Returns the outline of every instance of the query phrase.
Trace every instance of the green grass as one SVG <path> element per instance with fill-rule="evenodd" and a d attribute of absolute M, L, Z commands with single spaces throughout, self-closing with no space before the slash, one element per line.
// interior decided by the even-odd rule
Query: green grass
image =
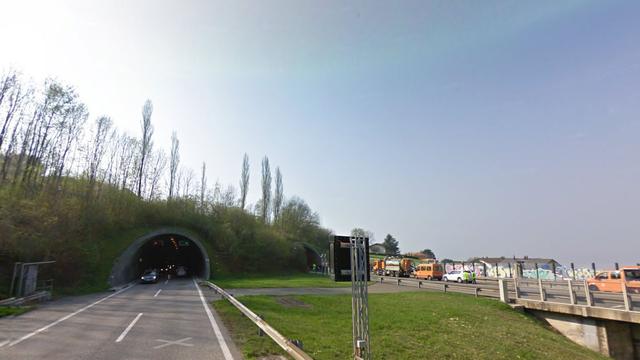
<path fill-rule="evenodd" d="M 605 359 L 598 354 L 572 342 L 533 317 L 513 310 L 506 305 L 494 300 L 476 298 L 461 294 L 448 294 L 425 292 L 374 294 L 369 296 L 370 316 L 370 328 L 373 358 L 382 359 L 423 359 L 427 358 L 466 359 Z M 241 301 L 287 337 L 303 340 L 305 352 L 315 359 L 348 359 L 351 355 L 351 296 L 309 296 L 292 297 L 308 305 L 304 307 L 287 307 L 279 303 L 277 297 L 263 296 L 242 297 Z M 256 327 L 226 301 L 217 301 L 214 306 L 231 332 L 235 342 L 248 359 L 272 353 L 280 353 L 275 345 L 267 338 L 257 338 Z"/>
<path fill-rule="evenodd" d="M 2 317 L 14 315 L 19 315 L 31 310 L 34 307 L 28 306 L 3 306 L 1 307 L 0 308 L 0 318 Z"/>
<path fill-rule="evenodd" d="M 351 282 L 336 282 L 332 280 L 327 276 L 307 273 L 295 273 L 291 274 L 273 274 L 259 275 L 251 274 L 217 275 L 210 280 L 217 285 L 225 289 L 240 288 L 291 288 L 314 287 L 321 287 L 325 288 L 332 287 L 351 287 Z"/>

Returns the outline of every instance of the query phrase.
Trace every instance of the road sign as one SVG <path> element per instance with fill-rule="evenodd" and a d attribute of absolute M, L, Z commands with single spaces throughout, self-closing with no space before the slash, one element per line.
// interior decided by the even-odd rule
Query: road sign
<path fill-rule="evenodd" d="M 337 282 L 340 281 L 352 281 L 351 272 L 351 237 L 347 236 L 340 236 L 336 235 L 331 237 L 329 259 L 329 272 L 332 279 Z M 366 254 L 365 258 L 367 270 L 369 267 L 369 238 L 362 238 L 364 241 L 364 250 Z M 368 282 L 370 279 L 369 271 L 366 271 Z"/>

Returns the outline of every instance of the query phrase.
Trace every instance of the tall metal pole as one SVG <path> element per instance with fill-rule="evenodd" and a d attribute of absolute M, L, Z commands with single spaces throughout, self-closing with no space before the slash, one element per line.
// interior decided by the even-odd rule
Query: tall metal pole
<path fill-rule="evenodd" d="M 351 249 L 351 265 L 352 287 L 352 313 L 353 335 L 353 347 L 354 359 L 371 360 L 369 332 L 368 301 L 367 274 L 366 243 L 366 239 L 362 237 L 350 237 Z"/>

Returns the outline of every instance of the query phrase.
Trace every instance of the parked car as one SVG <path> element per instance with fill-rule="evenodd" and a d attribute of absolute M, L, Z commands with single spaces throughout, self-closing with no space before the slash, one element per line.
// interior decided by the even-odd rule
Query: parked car
<path fill-rule="evenodd" d="M 463 281 L 463 271 L 459 270 L 454 270 L 447 273 L 443 276 L 443 281 L 456 281 L 460 283 L 464 282 Z"/>
<path fill-rule="evenodd" d="M 587 280 L 589 289 L 593 291 L 615 292 L 619 293 L 622 292 L 622 288 L 623 280 L 626 284 L 628 293 L 640 293 L 640 266 L 634 266 L 632 267 L 624 267 L 619 270 L 610 270 L 597 273 L 595 277 Z"/>
<path fill-rule="evenodd" d="M 436 280 L 441 280 L 443 277 L 443 272 L 442 265 L 436 264 L 426 263 L 428 264 L 419 264 L 415 271 L 415 276 L 417 279 Z"/>
<path fill-rule="evenodd" d="M 158 279 L 158 275 L 156 271 L 152 270 L 148 270 L 144 272 L 141 277 L 141 283 L 156 283 Z"/>
<path fill-rule="evenodd" d="M 467 278 L 469 282 L 471 282 L 472 276 L 472 275 L 471 271 L 465 270 L 464 271 L 460 270 L 453 270 L 443 276 L 443 280 L 446 281 L 455 281 L 461 283 L 465 282 L 465 274 L 463 273 L 467 273 Z"/>

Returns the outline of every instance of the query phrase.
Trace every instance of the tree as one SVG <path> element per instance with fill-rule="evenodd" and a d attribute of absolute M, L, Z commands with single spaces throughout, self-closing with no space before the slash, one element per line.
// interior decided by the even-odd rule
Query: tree
<path fill-rule="evenodd" d="M 161 149 L 156 152 L 152 153 L 152 156 L 150 156 L 150 162 L 152 166 L 150 173 L 150 189 L 148 195 L 149 199 L 155 199 L 159 194 L 158 185 L 163 174 L 165 170 L 167 161 L 166 154 Z"/>
<path fill-rule="evenodd" d="M 190 198 L 191 194 L 191 185 L 193 181 L 196 174 L 191 168 L 187 168 L 185 171 L 184 176 L 184 190 L 183 197 Z"/>
<path fill-rule="evenodd" d="M 294 196 L 283 204 L 280 216 L 280 227 L 284 233 L 288 234 L 298 239 L 307 238 L 306 234 L 319 225 L 319 217 L 317 213 L 313 212 L 304 200 Z"/>
<path fill-rule="evenodd" d="M 179 140 L 175 131 L 173 131 L 171 138 L 170 166 L 169 191 L 169 199 L 173 198 L 175 189 L 177 173 L 180 159 L 179 150 Z"/>
<path fill-rule="evenodd" d="M 432 250 L 428 249 L 425 249 L 420 252 L 425 255 L 427 258 L 434 259 L 436 258 L 435 254 Z"/>
<path fill-rule="evenodd" d="M 151 151 L 153 143 L 152 144 L 153 127 L 151 123 L 151 117 L 153 110 L 153 106 L 150 100 L 146 100 L 142 110 L 142 120 L 141 124 L 142 130 L 142 134 L 140 152 L 140 158 L 138 174 L 138 180 L 137 195 L 140 199 L 142 195 L 142 187 L 145 167 L 145 163 Z"/>
<path fill-rule="evenodd" d="M 273 203 L 273 212 L 274 222 L 277 222 L 279 220 L 283 203 L 284 194 L 283 193 L 283 188 L 282 175 L 279 167 L 276 167 L 275 178 L 275 185 Z"/>
<path fill-rule="evenodd" d="M 95 185 L 97 174 L 106 150 L 106 144 L 107 136 L 112 126 L 112 121 L 109 117 L 101 116 L 96 121 L 96 126 L 94 135 L 92 140 L 90 152 L 88 154 L 88 168 L 87 172 L 89 181 L 88 196 L 92 196 Z"/>
<path fill-rule="evenodd" d="M 201 177 L 200 188 L 200 206 L 202 211 L 204 211 L 205 206 L 204 205 L 206 190 L 207 183 L 206 174 L 206 164 L 207 163 L 203 162 L 202 167 Z"/>
<path fill-rule="evenodd" d="M 351 236 L 356 237 L 363 237 L 368 238 L 370 243 L 374 242 L 374 233 L 370 231 L 360 228 L 355 228 L 351 230 Z"/>
<path fill-rule="evenodd" d="M 398 241 L 390 234 L 387 234 L 383 242 L 383 245 L 387 254 L 396 255 L 400 253 Z"/>
<path fill-rule="evenodd" d="M 261 217 L 264 223 L 269 222 L 269 218 L 271 199 L 271 184 L 272 180 L 270 167 L 269 160 L 267 156 L 265 156 L 262 161 L 262 195 L 260 207 L 261 211 Z"/>
<path fill-rule="evenodd" d="M 245 209 L 247 195 L 249 186 L 250 174 L 249 156 L 245 153 L 243 159 L 241 174 L 240 185 L 240 205 L 241 209 Z"/>

